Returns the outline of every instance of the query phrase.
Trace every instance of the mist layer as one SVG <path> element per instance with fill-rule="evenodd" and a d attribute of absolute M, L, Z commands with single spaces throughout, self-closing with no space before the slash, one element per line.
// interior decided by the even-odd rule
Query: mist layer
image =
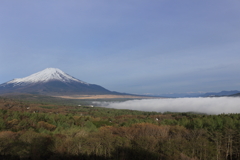
<path fill-rule="evenodd" d="M 144 111 L 145 111 L 168 112 L 166 111 L 175 112 L 198 112 L 210 114 L 232 113 L 240 113 L 240 98 L 222 97 L 218 97 L 220 98 L 177 98 L 155 99 L 148 99 L 136 100 L 132 100 L 121 102 L 94 102 L 94 103 L 103 107 L 121 109 L 139 110 Z"/>

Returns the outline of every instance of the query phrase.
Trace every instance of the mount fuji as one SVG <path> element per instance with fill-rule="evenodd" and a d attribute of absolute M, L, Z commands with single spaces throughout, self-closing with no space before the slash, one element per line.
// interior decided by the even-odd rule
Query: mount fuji
<path fill-rule="evenodd" d="M 120 94 L 122 93 L 114 92 L 110 91 L 98 85 L 86 83 L 65 73 L 59 69 L 55 68 L 47 68 L 39 72 L 33 74 L 24 78 L 18 78 L 7 82 L 0 85 L 0 94 L 13 93 L 27 93 L 31 94 L 50 95 L 58 96 L 59 95 L 90 95 L 101 94 L 99 95 L 106 94 Z"/>

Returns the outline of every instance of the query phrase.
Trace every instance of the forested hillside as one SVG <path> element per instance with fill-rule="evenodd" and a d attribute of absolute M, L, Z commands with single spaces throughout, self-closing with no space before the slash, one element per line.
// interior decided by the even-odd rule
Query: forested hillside
<path fill-rule="evenodd" d="M 190 113 L 167 113 L 147 112 L 128 110 L 121 110 L 87 106 L 78 106 L 74 105 L 70 106 L 46 103 L 31 103 L 4 98 L 0 98 L 0 159 L 48 159 L 52 160 L 63 159 L 79 159 L 114 160 L 129 159 L 144 160 L 148 159 L 155 160 L 229 160 L 240 159 L 240 114 L 231 114 L 209 115 Z"/>

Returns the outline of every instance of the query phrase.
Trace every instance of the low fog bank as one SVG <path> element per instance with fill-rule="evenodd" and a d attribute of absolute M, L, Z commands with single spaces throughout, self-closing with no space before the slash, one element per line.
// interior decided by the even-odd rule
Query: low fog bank
<path fill-rule="evenodd" d="M 232 113 L 240 113 L 240 98 L 224 97 L 220 97 L 218 98 L 177 98 L 155 99 L 132 100 L 121 102 L 94 102 L 95 104 L 103 107 L 121 109 L 126 109 L 137 110 L 146 111 L 167 112 L 167 111 L 174 112 L 198 112 L 210 114 Z"/>

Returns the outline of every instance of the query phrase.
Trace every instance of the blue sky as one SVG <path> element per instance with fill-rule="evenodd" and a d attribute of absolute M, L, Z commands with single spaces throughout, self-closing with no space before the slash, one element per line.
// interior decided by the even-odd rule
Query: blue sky
<path fill-rule="evenodd" d="M 43 0 L 39 1 L 21 0 L 1 0 L 0 5 L 0 84 L 15 78 L 21 78 L 50 67 L 58 68 L 71 75 L 86 82 L 100 85 L 113 91 L 142 94 L 150 93 L 155 94 L 170 93 L 219 91 L 226 90 L 240 90 L 240 0 L 203 0 L 199 1 L 187 0 L 154 0 L 150 1 L 142 0 L 118 0 L 114 1 L 106 0 L 73 0 L 69 1 L 63 0 Z"/>

